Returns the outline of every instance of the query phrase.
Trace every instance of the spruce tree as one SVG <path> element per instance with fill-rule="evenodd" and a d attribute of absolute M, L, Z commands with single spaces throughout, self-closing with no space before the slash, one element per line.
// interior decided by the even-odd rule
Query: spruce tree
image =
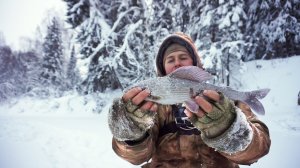
<path fill-rule="evenodd" d="M 26 51 L 22 52 L 19 52 L 18 55 L 17 55 L 21 65 L 22 65 L 24 74 L 22 80 L 24 87 L 24 92 L 29 92 L 34 89 L 34 88 L 39 87 L 39 78 L 41 67 L 41 61 L 36 51 Z"/>
<path fill-rule="evenodd" d="M 73 45 L 71 52 L 69 61 L 67 69 L 67 73 L 66 76 L 68 84 L 67 84 L 69 89 L 76 88 L 80 81 L 79 71 L 78 70 L 76 66 L 77 60 L 75 53 L 75 48 Z"/>
<path fill-rule="evenodd" d="M 90 6 L 89 0 L 62 0 L 65 1 L 67 4 L 67 14 L 66 12 L 67 18 L 67 22 L 73 27 L 71 28 L 75 28 L 77 27 L 81 24 L 88 18 L 89 18 L 89 13 L 90 15 L 89 8 L 89 4 Z"/>
<path fill-rule="evenodd" d="M 127 1 L 126 3 L 120 4 L 119 10 L 117 14 L 117 19 L 114 23 L 114 25 L 117 25 L 114 34 L 116 34 L 116 39 L 112 41 L 115 46 L 113 50 L 115 54 L 110 56 L 114 57 L 115 67 L 116 73 L 123 88 L 138 81 L 150 76 L 154 71 L 152 64 L 153 57 L 154 55 L 148 47 L 151 47 L 151 41 L 147 40 L 152 37 L 151 36 L 148 29 L 145 26 L 150 24 L 146 18 L 147 7 L 144 1 Z"/>
<path fill-rule="evenodd" d="M 80 52 L 82 60 L 88 60 L 88 64 L 86 64 L 88 71 L 87 75 L 82 83 L 81 88 L 84 93 L 90 93 L 99 91 L 102 92 L 108 89 L 115 89 L 124 87 L 137 80 L 143 78 L 144 74 L 149 74 L 148 71 L 149 67 L 139 66 L 139 61 L 148 59 L 144 51 L 143 45 L 148 33 L 144 34 L 145 28 L 143 24 L 145 21 L 144 13 L 146 8 L 145 1 L 133 1 L 129 0 L 123 1 L 119 0 L 113 1 L 107 1 L 89 0 L 89 17 L 84 20 L 76 29 L 80 30 L 77 37 L 81 47 Z M 121 84 L 120 80 L 123 81 Z"/>
<path fill-rule="evenodd" d="M 125 87 L 137 81 L 154 75 L 154 58 L 162 39 L 168 35 L 177 31 L 181 31 L 190 35 L 196 43 L 197 48 L 201 54 L 203 63 L 207 69 L 215 75 L 215 82 L 231 85 L 236 84 L 235 72 L 243 72 L 243 61 L 259 58 L 274 58 L 274 53 L 290 55 L 295 54 L 299 51 L 299 2 L 294 0 L 266 0 L 249 0 L 245 1 L 239 0 L 196 0 L 192 1 L 186 0 L 181 1 L 169 0 L 163 1 L 153 0 L 150 6 L 147 6 L 145 0 L 117 0 L 113 1 L 101 0 L 64 0 L 68 5 L 68 21 L 76 32 L 79 45 L 80 61 L 84 63 L 82 67 L 88 71 L 81 85 L 82 92 L 89 93 Z"/>
<path fill-rule="evenodd" d="M 23 81 L 25 73 L 24 71 L 24 67 L 21 63 L 18 58 L 15 54 L 11 49 L 10 47 L 5 45 L 6 46 L 0 46 L 0 103 L 8 99 L 19 95 L 25 92 L 25 89 L 24 89 L 26 85 L 23 84 L 24 81 Z"/>
<path fill-rule="evenodd" d="M 244 40 L 243 32 L 245 31 L 245 26 L 246 16 L 243 8 L 244 6 L 244 2 L 240 0 L 234 1 L 211 1 L 208 0 L 199 2 L 198 6 L 192 9 L 193 13 L 193 17 L 191 19 L 190 27 L 191 31 L 189 31 L 191 35 L 195 40 L 202 57 L 203 63 L 206 69 L 215 75 L 215 82 L 224 84 L 228 86 L 231 85 L 231 81 L 234 73 L 240 71 L 243 65 L 242 58 L 245 53 L 245 48 L 248 44 Z M 195 17 L 195 15 L 200 14 L 200 17 Z"/>
<path fill-rule="evenodd" d="M 101 60 L 109 60 L 110 56 L 106 46 L 107 34 L 104 34 L 110 29 L 110 25 L 106 22 L 105 15 L 99 9 L 103 8 L 102 5 L 108 5 L 105 3 L 102 4 L 102 2 L 94 0 L 96 1 L 90 1 L 91 5 L 89 10 L 90 12 L 90 16 L 85 22 L 81 28 L 81 32 L 78 35 L 78 40 L 82 47 L 80 51 L 83 59 L 89 59 L 88 69 L 88 73 L 81 86 L 82 92 L 87 93 L 91 93 L 99 91 L 103 92 L 107 89 L 118 89 L 119 85 L 111 63 Z"/>
<path fill-rule="evenodd" d="M 290 0 L 271 0 L 273 1 L 256 0 L 252 1 L 248 0 L 247 3 L 246 8 L 248 19 L 247 30 L 245 34 L 248 40 L 253 46 L 249 48 L 248 53 L 249 57 L 245 60 L 262 59 L 270 59 L 280 57 L 287 57 L 295 55 L 300 54 L 300 14 L 299 12 L 300 8 L 300 1 Z"/>
<path fill-rule="evenodd" d="M 63 50 L 61 36 L 62 38 L 61 32 L 61 28 L 57 19 L 57 18 L 54 17 L 51 22 L 48 26 L 47 33 L 43 43 L 43 56 L 42 67 L 42 71 L 39 78 L 41 83 L 45 86 L 54 86 L 58 88 L 63 85 L 63 74 L 64 76 L 63 69 Z"/>

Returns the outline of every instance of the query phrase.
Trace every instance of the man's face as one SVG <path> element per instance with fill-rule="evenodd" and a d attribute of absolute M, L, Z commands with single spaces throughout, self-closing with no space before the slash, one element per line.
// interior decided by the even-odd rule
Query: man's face
<path fill-rule="evenodd" d="M 191 57 L 187 52 L 181 51 L 175 51 L 164 57 L 164 68 L 166 72 L 167 76 L 169 74 L 178 68 L 184 66 L 191 66 L 193 65 L 193 61 Z"/>

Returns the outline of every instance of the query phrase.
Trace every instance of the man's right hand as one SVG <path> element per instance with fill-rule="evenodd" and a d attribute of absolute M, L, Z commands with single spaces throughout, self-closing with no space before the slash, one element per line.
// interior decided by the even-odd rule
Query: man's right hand
<path fill-rule="evenodd" d="M 156 112 L 158 108 L 157 104 L 145 100 L 150 94 L 150 90 L 144 90 L 138 87 L 129 90 L 123 95 L 121 99 L 115 99 L 109 111 L 109 116 L 108 114 L 109 122 L 109 127 L 112 133 L 117 140 L 122 141 L 139 141 L 144 138 L 148 131 L 154 124 L 155 120 Z"/>
<path fill-rule="evenodd" d="M 131 101 L 132 104 L 139 107 L 141 110 L 145 111 L 149 111 L 156 112 L 157 110 L 157 104 L 156 104 L 153 102 L 149 101 L 145 101 L 146 98 L 150 95 L 150 91 L 147 89 L 143 90 L 143 89 L 139 87 L 135 87 L 127 91 L 122 97 L 123 101 L 126 103 L 128 103 L 128 101 Z M 131 108 L 130 110 L 129 108 L 129 112 L 132 112 Z"/>

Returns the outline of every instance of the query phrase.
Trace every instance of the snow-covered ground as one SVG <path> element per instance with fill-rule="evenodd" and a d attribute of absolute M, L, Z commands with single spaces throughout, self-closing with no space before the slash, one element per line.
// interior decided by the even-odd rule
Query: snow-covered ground
<path fill-rule="evenodd" d="M 271 148 L 269 154 L 250 167 L 261 168 L 280 168 L 284 167 L 291 168 L 297 168 L 300 164 L 299 155 L 300 147 L 299 143 L 300 139 L 300 107 L 297 103 L 297 99 L 300 88 L 300 74 L 299 76 L 300 56 L 284 59 L 279 59 L 267 61 L 253 61 L 246 64 L 248 71 L 240 78 L 244 86 L 243 90 L 251 90 L 261 88 L 270 88 L 271 90 L 267 97 L 262 100 L 266 111 L 266 116 L 259 116 L 259 118 L 265 122 L 269 128 L 272 142 Z"/>
<path fill-rule="evenodd" d="M 79 96 L 75 94 L 69 94 L 61 98 L 52 98 L 41 100 L 35 98 L 25 97 L 0 106 L 0 168 L 96 168 L 108 167 L 115 168 L 120 167 L 129 168 L 136 167 L 124 161 L 115 155 L 111 148 L 111 135 L 108 129 L 107 122 L 107 111 L 109 104 L 104 108 L 102 114 L 95 113 L 96 103 L 92 98 Z M 270 130 L 272 142 L 270 153 L 250 167 L 256 168 L 283 167 L 294 168 L 299 167 L 300 163 L 299 156 L 300 147 L 299 143 L 300 139 L 300 106 L 297 105 L 297 96 L 300 89 L 300 77 L 299 73 L 300 57 L 291 57 L 293 58 L 270 60 L 272 61 L 253 61 L 246 64 L 248 70 L 240 77 L 244 87 L 240 90 L 252 90 L 262 88 L 271 88 L 269 95 L 262 101 L 266 110 L 266 116 L 259 116 L 268 126 Z M 114 97 L 120 95 L 120 92 L 114 92 L 104 97 L 109 100 Z"/>

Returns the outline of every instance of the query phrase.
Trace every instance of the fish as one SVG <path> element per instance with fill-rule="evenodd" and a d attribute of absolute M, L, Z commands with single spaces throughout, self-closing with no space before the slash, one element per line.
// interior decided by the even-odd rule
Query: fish
<path fill-rule="evenodd" d="M 199 109 L 199 105 L 194 101 L 193 97 L 200 93 L 204 90 L 212 90 L 223 93 L 223 95 L 234 101 L 240 101 L 246 103 L 253 110 L 258 114 L 263 115 L 265 114 L 265 110 L 263 105 L 258 99 L 262 99 L 269 93 L 270 89 L 268 88 L 250 91 L 238 91 L 228 87 L 217 86 L 208 82 L 212 77 L 212 75 L 200 68 L 196 66 L 184 66 L 177 69 L 171 73 L 165 76 L 161 77 L 156 77 L 143 80 L 132 85 L 123 91 L 129 90 L 130 88 L 139 87 L 150 90 L 150 95 L 144 100 L 154 102 L 159 104 L 166 105 L 170 105 L 182 103 L 192 112 L 197 113 Z"/>

